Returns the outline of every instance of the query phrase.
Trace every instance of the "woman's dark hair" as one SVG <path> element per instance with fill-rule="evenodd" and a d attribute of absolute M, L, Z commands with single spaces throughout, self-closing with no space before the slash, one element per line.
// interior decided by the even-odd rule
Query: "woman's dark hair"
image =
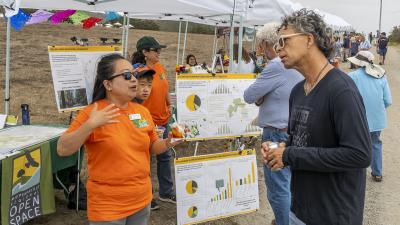
<path fill-rule="evenodd" d="M 198 65 L 196 57 L 192 54 L 189 54 L 186 59 L 186 64 L 189 64 L 189 60 L 192 56 L 195 60 L 195 65 Z"/>
<path fill-rule="evenodd" d="M 97 66 L 97 72 L 94 87 L 92 101 L 92 103 L 105 98 L 106 96 L 106 91 L 104 86 L 103 83 L 104 80 L 108 80 L 114 72 L 115 68 L 115 62 L 122 59 L 125 60 L 125 59 L 122 55 L 118 54 L 110 54 L 102 57 L 99 62 Z"/>
<path fill-rule="evenodd" d="M 137 51 L 133 53 L 132 58 L 132 65 L 133 65 L 137 63 L 143 64 L 147 64 L 146 63 L 145 57 L 142 51 L 144 50 L 139 50 L 141 51 Z M 149 51 L 149 49 L 144 49 L 145 51 Z"/>

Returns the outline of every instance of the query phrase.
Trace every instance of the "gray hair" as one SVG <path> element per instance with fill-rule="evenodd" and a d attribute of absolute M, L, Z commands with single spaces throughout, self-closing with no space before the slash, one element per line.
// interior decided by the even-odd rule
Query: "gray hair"
<path fill-rule="evenodd" d="M 275 22 L 265 23 L 260 29 L 259 28 L 256 34 L 257 42 L 259 43 L 263 41 L 265 41 L 272 45 L 276 44 L 278 41 L 278 35 L 277 31 L 280 26 L 280 24 Z"/>
<path fill-rule="evenodd" d="M 325 57 L 329 57 L 333 48 L 332 44 L 329 37 L 327 26 L 323 19 L 320 15 L 316 13 L 312 10 L 310 10 L 303 8 L 302 10 L 296 11 L 291 15 L 284 17 L 280 26 L 279 30 L 288 28 L 288 26 L 293 27 L 297 32 L 306 33 L 312 34 L 314 36 L 315 42 L 319 49 L 325 56 Z"/>

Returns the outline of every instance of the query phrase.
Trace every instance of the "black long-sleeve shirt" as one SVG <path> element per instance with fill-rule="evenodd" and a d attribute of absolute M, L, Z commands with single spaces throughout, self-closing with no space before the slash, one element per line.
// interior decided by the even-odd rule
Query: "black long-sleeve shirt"
<path fill-rule="evenodd" d="M 292 204 L 291 209 L 297 217 L 308 225 L 361 225 L 363 218 L 366 178 L 366 167 L 370 166 L 371 154 L 371 143 L 364 105 L 357 88 L 351 78 L 346 74 L 336 68 L 331 70 L 307 96 L 303 92 L 304 81 L 299 83 L 293 88 L 289 102 L 289 141 L 283 156 L 284 165 L 289 165 L 292 171 L 291 189 L 292 193 Z"/>

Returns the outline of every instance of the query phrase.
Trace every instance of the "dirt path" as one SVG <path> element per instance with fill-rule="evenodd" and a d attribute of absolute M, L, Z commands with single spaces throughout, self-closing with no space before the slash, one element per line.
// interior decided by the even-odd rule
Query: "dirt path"
<path fill-rule="evenodd" d="M 382 134 L 383 148 L 383 179 L 382 183 L 373 182 L 371 179 L 367 179 L 367 190 L 365 206 L 364 224 L 373 225 L 382 225 L 380 224 L 391 225 L 400 224 L 400 168 L 400 152 L 398 148 L 400 145 L 400 140 L 399 136 L 400 132 L 400 122 L 399 118 L 400 108 L 400 47 L 391 47 L 388 52 L 386 65 L 383 66 L 387 71 L 390 86 L 393 99 L 393 105 L 388 110 L 388 128 L 384 130 Z"/>

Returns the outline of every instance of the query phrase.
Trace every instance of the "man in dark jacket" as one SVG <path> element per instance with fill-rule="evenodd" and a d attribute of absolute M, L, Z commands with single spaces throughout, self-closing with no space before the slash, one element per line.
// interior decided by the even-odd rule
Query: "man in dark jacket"
<path fill-rule="evenodd" d="M 371 142 L 362 98 L 353 80 L 343 72 L 329 64 L 327 58 L 332 50 L 326 30 L 326 25 L 321 17 L 311 10 L 302 9 L 283 19 L 282 25 L 279 30 L 280 38 L 276 49 L 285 67 L 297 69 L 306 79 L 293 88 L 289 101 L 289 123 L 288 127 L 289 139 L 285 146 L 282 142 L 278 148 L 270 149 L 266 141 L 262 147 L 264 160 L 273 171 L 289 165 L 292 171 L 291 187 L 292 197 L 290 224 L 303 225 L 335 225 L 339 224 L 354 225 L 362 225 L 365 195 L 366 175 L 366 167 L 370 166 L 371 156 Z"/>

